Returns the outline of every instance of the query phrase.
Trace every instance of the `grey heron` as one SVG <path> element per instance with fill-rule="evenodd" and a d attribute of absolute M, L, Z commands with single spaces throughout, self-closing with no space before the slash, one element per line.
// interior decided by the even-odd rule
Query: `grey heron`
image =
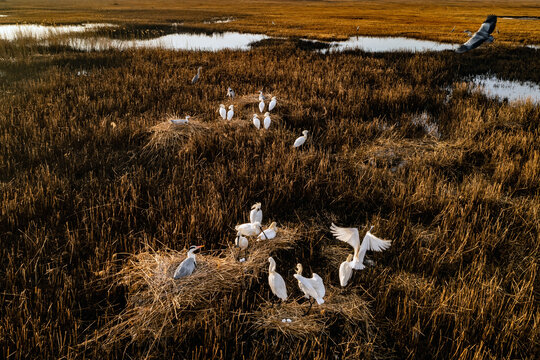
<path fill-rule="evenodd" d="M 194 84 L 197 82 L 198 82 L 200 75 L 200 71 L 202 68 L 200 65 L 197 70 L 197 74 L 192 78 L 191 83 Z"/>
<path fill-rule="evenodd" d="M 191 275 L 195 269 L 196 265 L 196 257 L 194 253 L 197 250 L 205 246 L 203 245 L 198 246 L 192 245 L 187 253 L 187 258 L 181 262 L 175 271 L 173 277 L 175 279 L 179 279 L 183 277 Z"/>
<path fill-rule="evenodd" d="M 231 98 L 232 99 L 234 99 L 235 95 L 234 89 L 233 91 L 230 87 L 228 87 L 227 94 L 227 96 Z"/>
<path fill-rule="evenodd" d="M 456 51 L 458 53 L 463 53 L 478 47 L 485 42 L 493 42 L 494 40 L 493 36 L 491 35 L 495 28 L 497 20 L 497 16 L 493 15 L 489 15 L 476 33 L 465 43 L 459 47 Z"/>
<path fill-rule="evenodd" d="M 358 229 L 356 228 L 345 228 L 339 227 L 332 223 L 331 226 L 331 232 L 337 239 L 347 243 L 353 247 L 354 251 L 353 261 L 350 264 L 354 270 L 361 270 L 365 268 L 365 265 L 363 264 L 365 255 L 368 250 L 379 252 L 388 249 L 391 245 L 391 240 L 383 240 L 375 236 L 369 232 L 373 229 L 373 225 L 364 237 L 361 244 Z"/>

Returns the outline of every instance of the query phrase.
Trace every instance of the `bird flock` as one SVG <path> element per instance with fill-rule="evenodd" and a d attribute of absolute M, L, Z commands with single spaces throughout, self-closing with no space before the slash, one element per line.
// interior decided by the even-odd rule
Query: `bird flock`
<path fill-rule="evenodd" d="M 381 239 L 372 234 L 373 226 L 368 230 L 360 243 L 359 229 L 339 227 L 332 223 L 329 229 L 335 238 L 346 243 L 352 247 L 353 251 L 339 267 L 339 282 L 342 287 L 347 286 L 355 270 L 361 270 L 365 268 L 365 256 L 367 251 L 374 251 L 379 252 L 388 249 L 391 245 L 391 241 Z M 248 222 L 235 226 L 236 236 L 234 243 L 240 249 L 240 253 L 245 255 L 250 243 L 250 239 L 256 239 L 256 241 L 268 241 L 274 239 L 278 233 L 277 222 L 272 222 L 266 229 L 262 229 L 263 215 L 261 202 L 257 202 L 251 208 Z M 297 281 L 298 287 L 310 304 L 307 314 L 314 303 L 323 304 L 326 291 L 323 279 L 317 274 L 313 272 L 310 278 L 303 275 L 303 264 L 297 263 L 294 276 Z M 269 257 L 268 282 L 271 291 L 275 296 L 283 301 L 288 300 L 288 293 L 285 280 L 276 270 L 276 262 L 273 257 Z M 174 274 L 174 280 L 192 274 L 196 266 L 196 260 L 194 252 L 203 246 L 191 246 L 187 254 L 187 258 L 179 265 Z M 238 260 L 244 262 L 245 256 Z"/>

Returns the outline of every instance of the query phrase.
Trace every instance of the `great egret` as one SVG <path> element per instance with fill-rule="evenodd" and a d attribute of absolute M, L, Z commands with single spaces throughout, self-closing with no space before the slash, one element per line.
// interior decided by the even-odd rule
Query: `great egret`
<path fill-rule="evenodd" d="M 237 236 L 243 235 L 244 236 L 256 236 L 260 234 L 261 230 L 261 225 L 258 221 L 253 223 L 246 223 L 239 225 L 236 226 L 235 229 L 237 232 Z"/>
<path fill-rule="evenodd" d="M 190 116 L 188 115 L 183 119 L 171 119 L 168 121 L 172 124 L 176 125 L 187 124 L 189 122 Z"/>
<path fill-rule="evenodd" d="M 264 100 L 261 100 L 259 104 L 259 109 L 261 114 L 264 110 L 265 106 Z"/>
<path fill-rule="evenodd" d="M 197 73 L 192 79 L 191 83 L 194 84 L 199 80 L 200 75 L 200 71 L 202 68 L 203 67 L 198 67 Z"/>
<path fill-rule="evenodd" d="M 259 224 L 262 223 L 263 215 L 261 208 L 261 204 L 260 202 L 256 202 L 251 208 L 252 209 L 250 212 L 250 222 L 253 223 L 258 222 Z"/>
<path fill-rule="evenodd" d="M 349 254 L 346 261 L 342 263 L 341 264 L 339 270 L 339 274 L 340 286 L 345 287 L 350 279 L 352 275 L 353 269 L 353 255 Z"/>
<path fill-rule="evenodd" d="M 270 226 L 265 230 L 262 231 L 258 236 L 258 240 L 269 240 L 275 238 L 277 234 L 277 224 L 276 222 L 272 222 Z"/>
<path fill-rule="evenodd" d="M 295 141 L 293 145 L 295 148 L 300 146 L 304 144 L 307 138 L 308 132 L 308 130 L 305 130 L 301 133 L 303 133 L 303 136 L 298 137 Z"/>
<path fill-rule="evenodd" d="M 205 246 L 203 245 L 199 246 L 191 246 L 187 254 L 187 258 L 181 262 L 175 271 L 173 277 L 175 279 L 179 279 L 183 277 L 191 275 L 194 270 L 196 266 L 196 256 L 193 252 Z"/>
<path fill-rule="evenodd" d="M 246 250 L 249 245 L 248 239 L 246 237 L 239 235 L 241 236 L 237 236 L 235 240 L 235 245 L 241 249 L 242 250 Z"/>
<path fill-rule="evenodd" d="M 304 293 L 306 298 L 310 299 L 311 298 L 315 299 L 319 305 L 324 303 L 323 299 L 325 295 L 325 287 L 321 277 L 314 273 L 312 274 L 312 278 L 307 278 L 302 276 L 303 268 L 301 264 L 297 264 L 296 274 L 292 275 L 297 279 L 300 290 Z"/>
<path fill-rule="evenodd" d="M 227 120 L 231 121 L 234 115 L 234 105 L 230 105 L 229 107 L 229 111 L 227 113 Z"/>
<path fill-rule="evenodd" d="M 227 94 L 227 96 L 231 98 L 232 99 L 234 99 L 235 95 L 234 89 L 233 91 L 230 87 L 228 87 Z"/>
<path fill-rule="evenodd" d="M 257 115 L 258 114 L 254 114 L 254 115 L 252 120 L 254 125 L 257 129 L 260 129 L 260 125 L 261 125 L 260 121 Z"/>
<path fill-rule="evenodd" d="M 264 124 L 264 129 L 268 129 L 270 126 L 271 122 L 270 113 L 268 112 L 265 113 Z"/>
<path fill-rule="evenodd" d="M 223 120 L 225 120 L 227 117 L 227 112 L 224 104 L 220 104 L 220 106 L 219 113 Z"/>
<path fill-rule="evenodd" d="M 279 273 L 276 272 L 276 265 L 275 260 L 271 257 L 269 257 L 268 260 L 270 264 L 269 267 L 269 274 L 268 279 L 271 290 L 277 297 L 284 301 L 287 299 L 287 291 L 284 279 L 282 277 Z"/>
<path fill-rule="evenodd" d="M 493 42 L 495 38 L 491 35 L 495 28 L 497 20 L 497 16 L 493 15 L 489 15 L 476 33 L 465 43 L 459 47 L 456 51 L 458 53 L 463 53 L 478 47 L 485 42 Z"/>
<path fill-rule="evenodd" d="M 363 263 L 365 255 L 368 250 L 375 251 L 382 251 L 388 249 L 391 245 L 391 240 L 383 240 L 371 234 L 372 226 L 363 239 L 361 245 L 360 242 L 359 233 L 357 228 L 346 228 L 338 227 L 332 223 L 331 226 L 331 233 L 339 240 L 346 242 L 354 248 L 354 254 L 352 263 L 350 263 L 353 269 L 360 270 L 364 269 L 366 267 Z"/>
<path fill-rule="evenodd" d="M 259 92 L 259 101 L 264 101 L 265 99 L 265 97 L 262 90 L 260 91 Z"/>
<path fill-rule="evenodd" d="M 268 110 L 271 111 L 274 109 L 277 103 L 277 100 L 275 96 L 274 95 L 271 99 L 270 104 L 269 102 Z"/>

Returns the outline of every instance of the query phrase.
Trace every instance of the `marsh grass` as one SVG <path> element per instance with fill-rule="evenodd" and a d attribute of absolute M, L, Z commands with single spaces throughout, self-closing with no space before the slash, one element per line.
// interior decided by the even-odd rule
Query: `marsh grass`
<path fill-rule="evenodd" d="M 539 242 L 540 145 L 538 139 L 539 105 L 493 100 L 464 86 L 461 77 L 490 69 L 503 78 L 539 81 L 535 51 L 503 47 L 483 48 L 463 57 L 450 52 L 417 54 L 396 53 L 371 55 L 359 52 L 325 55 L 299 49 L 294 42 L 260 47 L 249 52 L 190 53 L 155 50 L 134 50 L 81 53 L 60 46 L 50 49 L 20 41 L 0 46 L 0 89 L 0 230 L 1 258 L 0 357 L 7 358 L 279 358 L 535 358 L 540 323 L 537 294 Z M 291 300 L 280 306 L 289 318 L 307 308 L 293 276 L 295 263 L 303 263 L 307 273 L 318 272 L 330 291 L 325 304 L 287 329 L 282 326 L 279 303 L 271 307 L 266 268 L 269 253 L 275 258 L 286 281 Z M 375 227 L 374 234 L 394 241 L 388 252 L 368 255 L 376 264 L 354 275 L 348 288 L 338 289 L 337 266 L 350 250 L 331 236 L 328 228 L 331 221 L 343 226 Z M 254 271 L 240 274 L 229 250 L 234 238 L 234 225 L 247 221 L 250 205 L 259 201 L 263 203 L 264 220 L 294 232 L 294 240 L 273 249 L 270 242 L 257 244 L 244 266 Z M 208 298 L 178 292 L 167 275 L 185 255 L 181 250 L 202 243 L 209 252 L 200 257 L 205 282 L 211 283 L 222 270 L 230 281 L 223 287 L 192 287 Z M 271 130 L 256 132 L 250 122 L 259 89 L 279 97 Z M 228 85 L 238 93 L 238 119 L 230 124 L 217 118 L 218 105 L 225 102 Z M 170 114 L 192 115 L 196 130 L 169 128 L 164 122 Z M 309 139 L 301 149 L 290 148 L 303 129 L 311 130 Z M 418 117 L 425 112 L 440 134 L 432 136 Z M 203 67 L 200 83 L 192 86 L 189 81 L 199 65 Z M 77 76 L 79 69 L 87 69 L 87 76 Z"/>

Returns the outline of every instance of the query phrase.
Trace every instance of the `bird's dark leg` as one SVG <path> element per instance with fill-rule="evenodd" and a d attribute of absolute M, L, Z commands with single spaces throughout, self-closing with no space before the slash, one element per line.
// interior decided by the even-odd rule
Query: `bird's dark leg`
<path fill-rule="evenodd" d="M 310 305 L 308 309 L 303 315 L 303 316 L 307 315 L 310 311 L 313 305 L 312 299 L 310 297 L 309 301 Z"/>
<path fill-rule="evenodd" d="M 260 231 L 261 231 L 266 239 L 267 240 L 269 240 L 264 232 L 262 228 L 262 226 L 259 226 Z"/>

